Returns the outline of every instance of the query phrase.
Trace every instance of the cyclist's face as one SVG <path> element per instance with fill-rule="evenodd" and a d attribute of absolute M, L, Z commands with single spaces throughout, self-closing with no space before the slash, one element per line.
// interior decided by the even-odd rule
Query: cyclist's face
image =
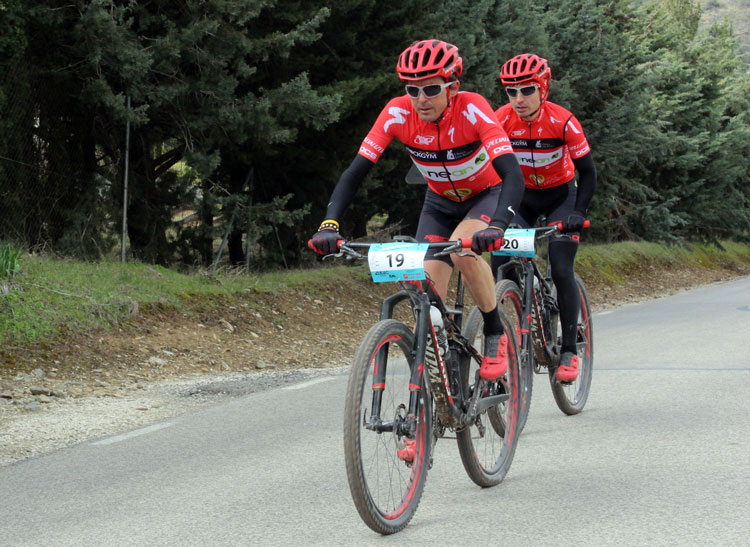
<path fill-rule="evenodd" d="M 518 92 L 515 97 L 509 97 L 509 101 L 513 109 L 522 119 L 526 119 L 535 115 L 541 103 L 541 97 L 539 87 L 531 96 L 524 96 L 522 93 Z"/>
<path fill-rule="evenodd" d="M 413 107 L 421 119 L 426 122 L 434 122 L 438 120 L 448 106 L 448 96 L 453 97 L 457 93 L 458 81 L 454 85 L 447 88 L 436 97 L 432 98 L 427 98 L 422 92 L 416 99 L 410 97 Z M 414 83 L 420 87 L 432 84 L 440 84 L 445 83 L 445 79 L 437 76 Z"/>

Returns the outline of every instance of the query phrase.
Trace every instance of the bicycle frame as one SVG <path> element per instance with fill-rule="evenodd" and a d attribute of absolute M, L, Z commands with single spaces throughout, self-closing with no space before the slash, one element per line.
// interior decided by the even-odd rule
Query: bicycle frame
<path fill-rule="evenodd" d="M 406 421 L 382 421 L 379 415 L 387 368 L 386 347 L 382 347 L 378 362 L 382 364 L 373 374 L 373 398 L 371 415 L 363 425 L 368 429 L 378 432 L 396 432 L 403 435 L 411 433 L 415 430 L 423 376 L 426 371 L 424 385 L 428 395 L 433 397 L 440 422 L 444 427 L 460 429 L 471 423 L 477 415 L 489 408 L 507 401 L 511 395 L 506 393 L 480 398 L 481 389 L 475 389 L 469 401 L 461 390 L 457 376 L 460 372 L 461 358 L 467 356 L 481 363 L 481 355 L 461 333 L 463 313 L 464 285 L 459 271 L 455 307 L 448 310 L 429 280 L 400 282 L 401 290 L 383 300 L 379 319 L 391 319 L 397 304 L 408 299 L 413 310 L 416 323 L 414 347 L 412 351 L 415 366 L 411 367 L 409 406 Z M 440 354 L 435 331 L 430 318 L 430 306 L 436 306 L 442 314 L 450 348 L 458 351 L 458 362 L 447 363 Z M 462 249 L 454 242 L 430 244 L 446 253 Z M 340 248 L 344 253 L 353 245 L 364 247 L 370 245 L 344 243 Z"/>
<path fill-rule="evenodd" d="M 520 321 L 520 331 L 522 335 L 521 347 L 531 351 L 531 343 L 537 348 L 536 363 L 546 366 L 556 362 L 557 356 L 554 350 L 556 340 L 548 340 L 545 330 L 544 317 L 546 312 L 550 312 L 548 320 L 552 320 L 552 315 L 558 311 L 556 299 L 552 295 L 552 288 L 551 265 L 547 264 L 546 273 L 542 274 L 534 258 L 516 256 L 500 268 L 504 278 L 515 279 L 522 289 L 522 311 Z M 545 226 L 534 230 L 542 234 L 536 237 L 549 237 L 557 228 Z M 538 295 L 535 289 L 535 280 L 538 281 Z M 535 332 L 539 333 L 537 337 L 532 334 Z M 510 271 L 514 274 L 509 276 Z"/>

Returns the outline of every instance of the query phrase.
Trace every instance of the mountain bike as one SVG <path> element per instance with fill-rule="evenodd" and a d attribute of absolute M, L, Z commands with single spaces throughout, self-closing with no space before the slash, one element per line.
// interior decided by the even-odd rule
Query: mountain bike
<path fill-rule="evenodd" d="M 593 365 L 593 328 L 590 307 L 584 281 L 575 274 L 580 300 L 579 313 L 576 332 L 576 343 L 579 360 L 579 373 L 577 379 L 570 383 L 561 383 L 556 380 L 556 370 L 561 343 L 559 315 L 555 286 L 552 281 L 552 270 L 549 263 L 543 275 L 535 261 L 537 244 L 561 229 L 560 224 L 538 228 L 506 230 L 503 249 L 495 253 L 513 257 L 501 267 L 502 277 L 496 284 L 496 295 L 516 328 L 521 360 L 521 401 L 518 427 L 519 433 L 525 425 L 530 405 L 534 373 L 548 375 L 554 398 L 561 411 L 568 415 L 580 414 L 586 403 L 591 385 Z"/>
<path fill-rule="evenodd" d="M 464 334 L 461 328 L 464 311 L 464 286 L 459 271 L 455 288 L 455 306 L 447 307 L 424 274 L 423 259 L 428 248 L 440 249 L 438 256 L 459 253 L 472 244 L 470 239 L 436 243 L 417 243 L 411 238 L 402 237 L 391 243 L 377 244 L 342 241 L 338 254 L 329 256 L 364 258 L 366 252 L 373 280 L 398 282 L 399 290 L 382 301 L 379 320 L 368 330 L 355 355 L 349 377 L 345 404 L 344 444 L 347 475 L 354 504 L 364 522 L 374 531 L 387 535 L 402 530 L 412 518 L 421 498 L 436 442 L 450 431 L 454 432 L 463 466 L 471 479 L 482 488 L 500 484 L 510 468 L 517 442 L 516 425 L 519 407 L 519 352 L 512 325 L 504 311 L 500 313 L 503 326 L 509 334 L 509 366 L 506 375 L 495 381 L 482 380 L 478 374 L 482 356 L 472 343 L 475 334 Z M 395 310 L 407 320 L 394 319 Z"/>

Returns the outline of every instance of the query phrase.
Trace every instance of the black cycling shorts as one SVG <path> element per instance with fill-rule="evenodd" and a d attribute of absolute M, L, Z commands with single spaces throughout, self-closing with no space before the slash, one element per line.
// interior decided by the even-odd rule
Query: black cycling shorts
<path fill-rule="evenodd" d="M 435 242 L 448 241 L 451 235 L 461 221 L 469 219 L 479 219 L 489 223 L 497 208 L 502 187 L 498 184 L 483 191 L 471 198 L 459 203 L 440 196 L 431 190 L 427 189 L 417 231 L 417 240 L 421 242 Z M 424 260 L 441 260 L 452 266 L 451 256 L 440 257 L 437 258 L 433 256 L 438 250 L 428 250 Z"/>
<path fill-rule="evenodd" d="M 575 178 L 567 183 L 546 189 L 526 189 L 518 212 L 511 222 L 525 228 L 532 228 L 540 216 L 545 216 L 547 225 L 562 221 L 568 216 L 573 213 L 576 201 L 577 191 Z"/>

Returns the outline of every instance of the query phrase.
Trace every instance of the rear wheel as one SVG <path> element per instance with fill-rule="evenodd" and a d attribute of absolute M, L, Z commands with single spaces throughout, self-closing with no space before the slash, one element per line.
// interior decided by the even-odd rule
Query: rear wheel
<path fill-rule="evenodd" d="M 477 389 L 481 390 L 478 406 L 482 405 L 482 399 L 499 395 L 504 396 L 502 402 L 480 411 L 471 423 L 456 433 L 459 452 L 465 469 L 470 478 L 481 487 L 495 486 L 503 480 L 511 465 L 515 450 L 518 436 L 518 422 L 520 402 L 520 385 L 519 354 L 516 335 L 508 336 L 509 366 L 506 375 L 493 382 L 482 381 L 479 377 L 479 367 L 473 359 L 467 374 L 463 378 L 463 391 L 470 398 Z M 467 337 L 475 347 L 481 348 L 483 341 L 481 333 L 481 313 L 475 307 L 467 322 Z M 506 312 L 501 307 L 500 314 L 504 329 L 509 334 L 515 333 Z M 472 335 L 468 330 L 472 324 L 474 331 Z"/>
<path fill-rule="evenodd" d="M 346 397 L 344 432 L 344 444 L 347 475 L 353 500 L 362 519 L 371 529 L 382 534 L 391 534 L 404 528 L 415 513 L 423 491 L 430 460 L 432 433 L 432 401 L 421 384 L 416 418 L 407 416 L 409 407 L 411 369 L 414 365 L 412 353 L 414 335 L 404 323 L 389 318 L 373 325 L 364 337 L 355 356 L 349 379 Z M 415 452 L 411 463 L 399 458 L 397 452 L 408 444 L 413 443 Z M 374 395 L 380 391 L 380 408 L 377 416 L 373 416 Z M 384 381 L 373 382 L 374 373 L 385 370 Z"/>
<path fill-rule="evenodd" d="M 556 402 L 561 411 L 569 415 L 579 414 L 583 409 L 588 397 L 591 385 L 593 366 L 593 334 L 591 312 L 585 287 L 581 278 L 576 274 L 575 276 L 579 294 L 580 302 L 576 336 L 577 353 L 579 361 L 579 373 L 577 379 L 571 383 L 561 384 L 556 379 L 556 367 L 549 367 L 549 376 L 553 394 Z M 557 333 L 561 330 L 558 324 Z M 562 340 L 557 340 L 558 346 Z"/>

